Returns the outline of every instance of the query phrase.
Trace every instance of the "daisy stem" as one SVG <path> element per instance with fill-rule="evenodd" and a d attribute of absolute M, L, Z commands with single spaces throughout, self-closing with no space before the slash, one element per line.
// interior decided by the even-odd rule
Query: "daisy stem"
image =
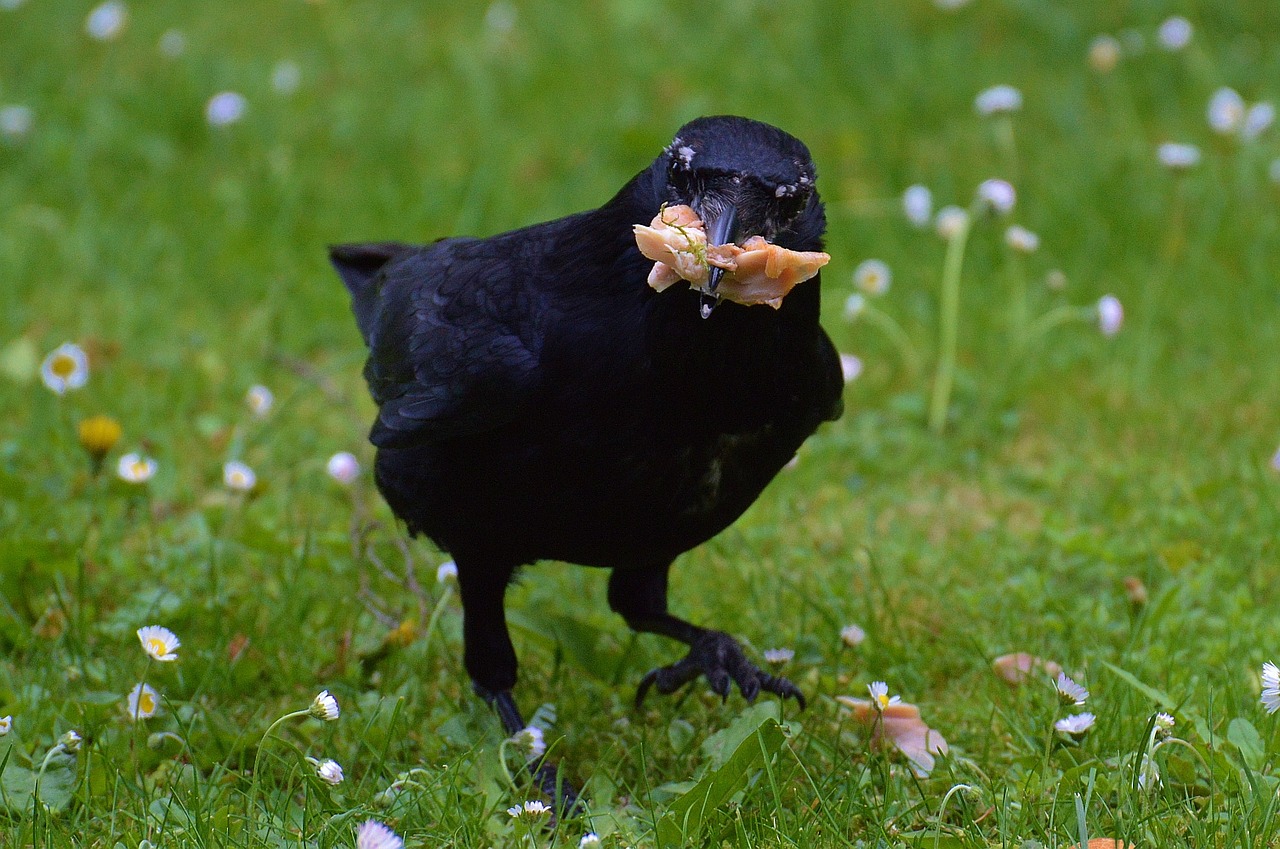
<path fill-rule="evenodd" d="M 35 808 L 35 812 L 38 812 L 38 808 L 40 796 L 40 788 L 43 776 L 50 762 L 55 755 L 65 752 L 66 748 L 64 744 L 59 742 L 48 751 L 43 759 L 37 774 L 33 787 L 33 793 L 32 797 Z"/>
<path fill-rule="evenodd" d="M 907 334 L 898 322 L 890 315 L 868 304 L 864 309 L 862 316 L 866 321 L 879 329 L 897 349 L 908 374 L 908 381 L 913 382 L 919 373 L 921 365 L 919 355 Z"/>
<path fill-rule="evenodd" d="M 945 428 L 947 415 L 954 378 L 958 332 L 960 293 L 960 280 L 965 250 L 971 228 L 972 212 L 960 225 L 956 233 L 948 243 L 945 255 L 941 289 L 939 340 L 939 359 L 928 411 L 928 427 L 936 434 L 941 434 Z"/>
<path fill-rule="evenodd" d="M 1097 313 L 1096 308 L 1091 306 L 1078 306 L 1065 305 L 1054 308 L 1028 324 L 1024 337 L 1024 344 L 1028 346 L 1037 339 L 1057 327 L 1072 321 L 1090 321 Z"/>
<path fill-rule="evenodd" d="M 500 745 L 498 754 L 500 766 L 508 784 L 513 789 L 517 789 L 514 778 L 507 765 L 506 760 L 506 755 L 508 747 L 511 742 L 511 738 L 505 738 Z"/>
<path fill-rule="evenodd" d="M 1006 257 L 1005 268 L 1011 294 L 1010 307 L 1010 333 L 1015 359 L 1021 359 L 1029 340 L 1028 333 L 1029 312 L 1027 280 L 1024 267 L 1019 257 L 1011 253 Z"/>
<path fill-rule="evenodd" d="M 252 817 L 256 809 L 260 775 L 260 762 L 268 740 L 276 729 L 285 722 L 293 719 L 310 715 L 311 711 L 307 708 L 285 714 L 272 723 L 264 733 L 255 756 L 249 803 L 247 810 L 248 817 Z"/>
<path fill-rule="evenodd" d="M 941 800 L 937 817 L 937 830 L 935 833 L 935 849 L 940 845 L 940 840 L 942 832 L 943 817 L 947 804 L 952 796 L 958 792 L 963 791 L 974 792 L 972 786 L 961 783 L 955 785 L 950 788 Z"/>
<path fill-rule="evenodd" d="M 132 722 L 131 749 L 133 772 L 138 781 L 139 785 L 145 789 L 145 782 L 141 781 L 138 747 L 138 738 L 141 708 L 141 701 L 151 669 L 155 661 L 152 656 L 148 654 L 143 673 L 137 690 L 138 696 L 134 704 L 133 714 L 129 717 Z"/>
<path fill-rule="evenodd" d="M 424 655 L 429 656 L 430 643 L 440 617 L 446 605 L 452 594 L 452 585 L 446 582 L 444 590 L 439 600 L 436 602 L 426 626 L 424 637 Z"/>

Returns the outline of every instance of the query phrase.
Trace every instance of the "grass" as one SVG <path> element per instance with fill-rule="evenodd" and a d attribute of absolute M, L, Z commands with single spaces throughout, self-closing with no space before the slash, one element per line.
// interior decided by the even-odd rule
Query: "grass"
<path fill-rule="evenodd" d="M 31 2 L 0 12 L 0 100 L 34 110 L 29 134 L 0 143 L 0 262 L 8 295 L 0 326 L 0 714 L 15 718 L 1 745 L 0 844 L 18 846 L 351 846 L 355 822 L 384 819 L 413 846 L 573 845 L 590 829 L 607 845 L 1068 847 L 1086 832 L 1152 846 L 1265 846 L 1277 843 L 1277 725 L 1258 705 L 1258 668 L 1277 654 L 1280 478 L 1267 466 L 1278 439 L 1278 188 L 1266 175 L 1280 148 L 1275 129 L 1250 144 L 1212 135 L 1203 116 L 1211 92 L 1232 84 L 1251 102 L 1280 95 L 1280 11 L 1264 0 L 1189 5 L 1196 36 L 1184 53 L 1153 44 L 1170 4 L 990 0 L 947 14 L 922 0 L 819 4 L 585 2 L 486 4 L 135 3 L 125 32 L 105 44 L 83 34 L 89 4 Z M 716 111 L 745 113 L 786 127 L 812 146 L 831 220 L 825 322 L 840 348 L 864 360 L 843 420 L 825 428 L 733 529 L 683 558 L 674 571 L 675 610 L 738 635 L 754 650 L 795 648 L 787 673 L 811 696 L 809 711 L 719 701 L 699 691 L 631 710 L 635 681 L 678 649 L 660 638 L 633 639 L 604 603 L 605 574 L 556 563 L 531 568 L 509 596 L 526 711 L 542 705 L 552 754 L 585 789 L 590 812 L 549 832 L 511 820 L 504 809 L 534 797 L 463 674 L 457 596 L 432 576 L 445 555 L 401 536 L 366 476 L 347 489 L 324 475 L 325 459 L 344 449 L 371 463 L 361 346 L 323 246 L 334 241 L 494 232 L 599 204 L 650 160 L 685 119 Z M 962 266 L 954 389 L 941 436 L 927 429 L 945 243 L 902 219 L 898 197 L 911 182 L 929 184 L 937 202 L 967 205 L 978 182 L 994 175 L 1014 182 L 1020 198 L 1010 221 L 976 221 Z M 873 679 L 915 704 L 952 749 L 927 778 L 869 743 L 833 697 L 864 694 Z M 992 658 L 1017 650 L 1056 660 L 1089 688 L 1097 725 L 1077 744 L 1051 732 L 1062 712 L 1046 679 L 1011 689 L 990 671 Z M 869 256 L 891 264 L 894 287 L 874 305 L 897 323 L 928 369 L 913 378 L 881 325 L 840 319 L 854 266 Z M 1106 340 L 1087 321 L 1063 324 L 1017 349 L 1019 291 L 1032 317 L 1115 293 L 1129 312 L 1122 332 Z M 40 357 L 67 339 L 88 349 L 93 368 L 87 387 L 57 398 L 35 379 Z M 120 420 L 125 436 L 96 477 L 76 438 L 77 422 L 99 412 Z M 1018 85 L 1026 102 L 1009 126 L 973 114 L 973 96 L 996 82 Z M 179 662 L 148 664 L 133 632 L 158 622 L 182 637 Z M 1175 739 L 1154 753 L 1162 784 L 1138 784 L 1157 709 L 1176 716 Z M 220 130 L 204 122 L 205 101 L 224 88 L 247 96 L 245 119 Z M 1198 143 L 1205 159 L 1181 177 L 1160 168 L 1154 147 L 1165 139 Z M 114 460 L 125 450 L 145 450 L 160 470 L 145 488 L 114 479 Z M 305 708 L 323 687 L 343 705 L 338 723 L 299 718 L 262 737 L 279 716 Z M 1112 74 L 1092 72 L 1085 59 L 1092 37 L 1117 33 L 1127 51 Z M 123 698 L 142 679 L 162 693 L 161 715 L 129 723 Z M 256 469 L 260 486 L 247 497 L 224 490 L 221 466 L 233 457 Z M 1011 255 L 1000 236 L 1013 220 L 1041 234 L 1036 254 Z M 287 59 L 302 71 L 296 94 L 271 90 L 272 67 Z M 275 391 L 275 409 L 256 419 L 242 399 L 257 382 Z M 338 760 L 346 781 L 324 785 L 303 756 Z M 186 53 L 165 59 L 155 44 L 170 27 L 186 33 Z M 841 645 L 839 629 L 855 622 L 869 634 L 857 649 Z M 85 738 L 74 758 L 56 746 L 70 728 Z M 1132 604 L 1124 579 L 1141 580 L 1149 600 Z M 1068 280 L 1061 293 L 1043 285 L 1055 268 Z M 369 675 L 360 658 L 386 654 Z"/>

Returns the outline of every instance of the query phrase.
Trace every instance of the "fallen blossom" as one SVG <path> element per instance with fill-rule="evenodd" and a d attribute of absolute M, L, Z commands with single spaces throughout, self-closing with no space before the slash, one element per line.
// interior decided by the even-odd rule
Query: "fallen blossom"
<path fill-rule="evenodd" d="M 838 695 L 835 700 L 851 710 L 854 718 L 871 729 L 871 745 L 877 749 L 890 744 L 901 752 L 910 762 L 918 776 L 926 776 L 934 769 L 936 755 L 944 755 L 949 751 L 948 744 L 941 734 L 924 723 L 917 706 L 899 701 L 881 707 L 877 701 Z"/>
<path fill-rule="evenodd" d="M 1017 652 L 996 657 L 992 662 L 993 671 L 1008 683 L 1012 685 L 1022 684 L 1034 671 L 1040 671 L 1054 678 L 1062 672 L 1062 668 L 1058 663 L 1046 660 L 1025 652 Z"/>

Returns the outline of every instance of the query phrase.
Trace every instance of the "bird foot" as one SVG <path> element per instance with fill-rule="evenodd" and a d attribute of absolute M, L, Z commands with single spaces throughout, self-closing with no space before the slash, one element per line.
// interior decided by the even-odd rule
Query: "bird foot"
<path fill-rule="evenodd" d="M 529 765 L 529 770 L 539 790 L 553 801 L 553 823 L 557 820 L 578 815 L 583 812 L 577 789 L 566 779 L 562 776 L 558 766 L 544 761 L 535 761 Z"/>
<path fill-rule="evenodd" d="M 750 704 L 763 691 L 773 693 L 783 698 L 795 698 L 802 709 L 806 706 L 806 700 L 798 687 L 785 678 L 773 676 L 760 670 L 757 666 L 746 659 L 738 642 L 723 632 L 705 631 L 694 640 L 686 657 L 673 664 L 650 671 L 640 682 L 635 700 L 636 708 L 641 705 L 650 687 L 655 687 L 659 693 L 670 694 L 704 674 L 712 690 L 727 701 L 732 682 L 736 684 L 744 697 Z"/>

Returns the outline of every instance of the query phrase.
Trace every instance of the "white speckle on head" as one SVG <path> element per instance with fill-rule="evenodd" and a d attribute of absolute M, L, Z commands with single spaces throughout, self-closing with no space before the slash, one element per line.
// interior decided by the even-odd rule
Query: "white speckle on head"
<path fill-rule="evenodd" d="M 695 151 L 693 148 L 686 145 L 682 145 L 677 150 L 677 156 L 682 163 L 686 166 L 690 166 L 695 155 Z"/>

